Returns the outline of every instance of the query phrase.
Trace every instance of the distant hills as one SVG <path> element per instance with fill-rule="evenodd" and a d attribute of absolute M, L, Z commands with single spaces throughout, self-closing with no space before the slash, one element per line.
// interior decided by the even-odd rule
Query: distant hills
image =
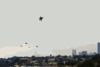
<path fill-rule="evenodd" d="M 87 51 L 87 53 L 93 52 L 97 52 L 97 44 L 90 44 L 86 46 L 81 46 L 76 48 L 72 48 L 60 50 L 54 50 L 52 51 L 56 54 L 55 55 L 61 54 L 59 55 L 68 55 L 66 56 L 72 55 L 72 50 L 75 49 L 78 55 L 78 52 Z"/>

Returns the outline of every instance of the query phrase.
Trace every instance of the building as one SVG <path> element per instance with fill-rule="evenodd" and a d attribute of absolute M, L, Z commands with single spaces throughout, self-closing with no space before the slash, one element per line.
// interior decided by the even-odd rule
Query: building
<path fill-rule="evenodd" d="M 54 62 L 55 60 L 55 58 L 50 58 L 49 57 L 48 62 Z"/>
<path fill-rule="evenodd" d="M 16 65 L 13 66 L 15 67 L 20 67 L 20 66 L 16 64 Z"/>
<path fill-rule="evenodd" d="M 35 50 L 34 56 L 35 54 L 35 58 L 37 56 L 37 52 Z"/>
<path fill-rule="evenodd" d="M 87 53 L 88 57 L 90 54 L 91 53 Z"/>
<path fill-rule="evenodd" d="M 30 61 L 30 63 L 37 63 L 38 60 L 33 60 L 35 61 Z"/>
<path fill-rule="evenodd" d="M 76 55 L 76 50 L 72 50 L 72 56 Z"/>
<path fill-rule="evenodd" d="M 93 55 L 91 51 L 89 55 Z"/>
<path fill-rule="evenodd" d="M 96 55 L 96 52 L 93 52 L 93 55 Z"/>
<path fill-rule="evenodd" d="M 26 66 L 29 67 L 33 67 L 31 66 Z"/>
<path fill-rule="evenodd" d="M 87 55 L 87 51 L 82 51 L 82 55 Z"/>
<path fill-rule="evenodd" d="M 67 62 L 63 61 L 64 64 Z"/>
<path fill-rule="evenodd" d="M 35 58 L 29 57 L 27 57 L 28 62 L 29 61 L 31 61 Z"/>
<path fill-rule="evenodd" d="M 20 60 L 28 60 L 28 58 L 20 58 Z"/>
<path fill-rule="evenodd" d="M 82 55 L 82 52 L 78 52 L 78 55 Z"/>
<path fill-rule="evenodd" d="M 50 56 L 51 57 L 52 57 L 51 53 Z"/>
<path fill-rule="evenodd" d="M 71 57 L 72 56 L 67 56 L 67 59 L 70 59 Z"/>
<path fill-rule="evenodd" d="M 97 46 L 98 50 L 98 54 L 100 54 L 100 41 L 98 44 L 98 48 Z"/>
<path fill-rule="evenodd" d="M 27 65 L 23 65 L 20 67 L 27 67 Z"/>

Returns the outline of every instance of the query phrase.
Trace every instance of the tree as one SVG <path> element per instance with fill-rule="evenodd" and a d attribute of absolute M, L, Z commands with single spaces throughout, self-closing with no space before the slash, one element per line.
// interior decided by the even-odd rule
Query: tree
<path fill-rule="evenodd" d="M 94 67 L 94 64 L 89 60 L 87 60 L 81 64 L 78 65 L 79 67 L 84 66 L 90 67 Z"/>
<path fill-rule="evenodd" d="M 57 58 L 56 60 L 55 58 L 55 62 L 58 62 Z"/>
<path fill-rule="evenodd" d="M 98 63 L 96 67 L 100 67 L 100 63 L 99 65 Z"/>
<path fill-rule="evenodd" d="M 45 62 L 48 63 L 48 59 L 47 58 Z"/>
<path fill-rule="evenodd" d="M 61 62 L 58 62 L 58 66 L 60 66 L 65 65 Z"/>

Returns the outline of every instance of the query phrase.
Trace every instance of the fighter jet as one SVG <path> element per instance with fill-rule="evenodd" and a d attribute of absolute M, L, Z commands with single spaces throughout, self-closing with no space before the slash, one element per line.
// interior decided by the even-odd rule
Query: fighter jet
<path fill-rule="evenodd" d="M 24 43 L 27 44 L 27 43 L 28 42 Z"/>
<path fill-rule="evenodd" d="M 40 16 L 39 20 L 42 21 L 43 17 Z"/>
<path fill-rule="evenodd" d="M 38 47 L 37 45 L 36 47 Z"/>
<path fill-rule="evenodd" d="M 21 46 L 22 48 L 22 45 Z"/>

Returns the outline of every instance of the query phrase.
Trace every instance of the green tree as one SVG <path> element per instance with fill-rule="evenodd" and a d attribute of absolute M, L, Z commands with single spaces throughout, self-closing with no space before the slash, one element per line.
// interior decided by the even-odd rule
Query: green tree
<path fill-rule="evenodd" d="M 62 62 L 58 62 L 58 66 L 62 66 L 64 64 Z"/>
<path fill-rule="evenodd" d="M 99 65 L 98 63 L 96 67 L 100 67 L 100 63 Z"/>
<path fill-rule="evenodd" d="M 56 60 L 55 58 L 55 62 L 58 62 L 57 58 Z"/>
<path fill-rule="evenodd" d="M 88 67 L 94 67 L 94 64 L 89 60 L 87 60 L 81 64 L 77 65 L 80 67 L 84 66 L 85 67 L 85 66 Z"/>

